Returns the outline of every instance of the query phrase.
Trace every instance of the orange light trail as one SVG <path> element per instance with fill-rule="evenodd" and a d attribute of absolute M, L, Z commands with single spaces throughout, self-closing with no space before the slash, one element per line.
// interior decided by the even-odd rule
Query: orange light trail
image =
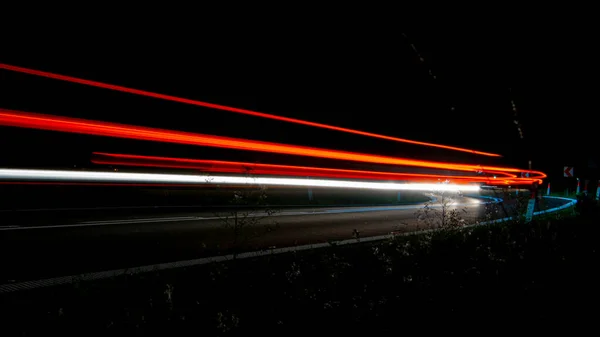
<path fill-rule="evenodd" d="M 192 169 L 206 172 L 229 173 L 249 173 L 259 175 L 278 175 L 302 177 L 319 177 L 353 179 L 394 180 L 428 182 L 436 182 L 442 179 L 457 183 L 485 183 L 489 185 L 505 184 L 506 178 L 516 184 L 530 184 L 538 180 L 533 178 L 518 178 L 513 174 L 502 172 L 494 172 L 503 175 L 500 179 L 495 179 L 489 176 L 465 176 L 407 173 L 373 171 L 338 169 L 315 167 L 239 162 L 197 159 L 179 158 L 94 152 L 91 161 L 96 164 L 110 165 L 184 169 Z"/>
<path fill-rule="evenodd" d="M 83 134 L 141 140 L 192 145 L 241 150 L 313 157 L 371 163 L 397 165 L 477 172 L 523 172 L 519 169 L 499 167 L 485 167 L 478 165 L 461 164 L 425 161 L 411 159 L 390 157 L 342 151 L 276 143 L 200 134 L 104 122 L 40 114 L 29 113 L 0 109 L 0 125 Z M 530 173 L 539 175 L 531 178 L 542 179 L 546 177 L 542 172 L 532 171 Z"/>
<path fill-rule="evenodd" d="M 342 132 L 405 143 L 457 151 L 466 152 L 474 154 L 495 157 L 501 157 L 501 155 L 492 153 L 445 145 L 418 141 L 383 135 L 347 128 L 281 116 L 249 110 L 184 98 L 115 85 L 68 76 L 37 70 L 5 64 L 0 63 L 0 69 L 58 80 L 122 92 L 143 96 L 213 109 L 247 115 L 286 122 Z"/>
<path fill-rule="evenodd" d="M 221 148 L 302 156 L 371 163 L 421 167 L 461 171 L 480 172 L 492 171 L 505 172 L 523 172 L 519 169 L 463 164 L 426 161 L 402 158 L 390 157 L 359 153 L 267 142 L 184 132 L 88 120 L 48 115 L 19 112 L 4 109 L 0 109 L 0 125 L 27 128 L 101 136 L 191 145 Z M 539 177 L 533 178 L 542 179 L 546 176 L 539 171 Z"/>

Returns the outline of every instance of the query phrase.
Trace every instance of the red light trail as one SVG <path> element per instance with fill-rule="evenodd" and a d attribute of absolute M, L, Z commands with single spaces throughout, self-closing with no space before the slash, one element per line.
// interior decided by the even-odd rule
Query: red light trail
<path fill-rule="evenodd" d="M 37 70 L 5 64 L 0 63 L 0 69 L 58 80 L 127 93 L 175 102 L 203 107 L 252 116 L 275 120 L 342 132 L 399 142 L 444 149 L 458 151 L 487 156 L 495 157 L 499 157 L 502 155 L 445 145 L 411 140 L 352 129 L 298 119 L 281 116 L 211 103 L 152 92 L 89 80 Z"/>
<path fill-rule="evenodd" d="M 202 146 L 260 152 L 312 157 L 361 162 L 420 167 L 475 172 L 523 172 L 521 169 L 462 164 L 426 161 L 375 155 L 309 147 L 218 136 L 160 129 L 97 121 L 22 112 L 0 109 L 0 125 L 54 131 L 121 138 Z M 540 175 L 532 178 L 542 179 L 546 176 L 542 172 L 530 171 L 532 173 Z"/>
<path fill-rule="evenodd" d="M 199 170 L 205 172 L 228 173 L 249 173 L 259 175 L 278 175 L 302 177 L 319 177 L 353 179 L 394 180 L 401 180 L 427 182 L 436 182 L 441 179 L 457 183 L 485 183 L 489 185 L 500 184 L 530 184 L 538 180 L 533 178 L 517 178 L 517 175 L 503 172 L 496 172 L 502 176 L 498 179 L 488 176 L 464 176 L 406 173 L 354 170 L 299 166 L 268 164 L 196 159 L 149 156 L 94 152 L 91 161 L 96 164 L 123 166 L 130 166 L 164 168 L 189 169 Z"/>

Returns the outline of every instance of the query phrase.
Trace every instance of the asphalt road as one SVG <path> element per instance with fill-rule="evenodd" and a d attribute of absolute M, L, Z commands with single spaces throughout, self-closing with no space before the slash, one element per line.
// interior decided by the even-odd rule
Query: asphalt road
<path fill-rule="evenodd" d="M 418 222 L 414 213 L 423 208 L 423 204 L 413 205 L 364 207 L 313 208 L 305 207 L 280 209 L 274 215 L 266 215 L 262 209 L 245 219 L 246 223 L 258 220 L 254 225 L 247 225 L 236 235 L 233 228 L 227 228 L 224 221 L 229 213 L 199 212 L 183 211 L 165 214 L 156 213 L 124 216 L 117 214 L 111 218 L 111 212 L 107 210 L 102 218 L 82 221 L 65 218 L 48 218 L 44 224 L 8 223 L 4 221 L 0 226 L 0 254 L 2 261 L 2 275 L 0 282 L 20 281 L 88 272 L 189 259 L 222 254 L 232 249 L 249 250 L 271 247 L 280 247 L 352 238 L 355 228 L 362 237 L 385 234 L 395 231 L 409 231 L 426 226 Z M 489 207 L 495 208 L 486 199 L 464 198 L 456 199 L 455 207 L 465 210 L 464 216 L 468 220 L 473 220 L 484 215 Z M 231 217 L 226 221 L 230 226 L 234 223 L 235 217 Z M 245 212 L 239 212 L 238 221 L 243 218 Z"/>
<path fill-rule="evenodd" d="M 237 232 L 232 228 L 236 218 L 223 209 L 197 210 L 186 208 L 156 209 L 108 208 L 92 212 L 85 210 L 59 210 L 25 213 L 18 213 L 18 217 L 0 216 L 0 283 L 30 280 L 192 259 L 229 253 L 234 249 L 240 252 L 267 248 L 319 243 L 353 238 L 354 229 L 364 237 L 428 228 L 428 224 L 417 219 L 417 212 L 423 210 L 424 204 L 407 205 L 346 207 L 287 207 L 278 209 L 276 213 L 269 215 L 261 208 L 244 219 L 247 212 L 242 210 L 237 213 L 241 229 Z M 464 197 L 455 200 L 453 205 L 468 223 L 486 216 L 493 218 L 506 217 L 504 210 L 511 212 L 511 201 L 505 201 L 502 206 L 480 198 Z M 564 201 L 549 199 L 544 199 L 543 208 L 556 207 Z M 432 205 L 439 208 L 439 202 Z"/>

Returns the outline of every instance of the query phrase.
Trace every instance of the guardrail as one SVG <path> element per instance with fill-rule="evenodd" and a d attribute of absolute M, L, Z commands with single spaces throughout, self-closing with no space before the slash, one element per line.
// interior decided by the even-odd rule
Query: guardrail
<path fill-rule="evenodd" d="M 546 210 L 542 211 L 533 212 L 533 216 L 539 216 L 539 215 L 551 213 L 572 207 L 578 202 L 576 200 L 569 198 L 561 197 L 547 196 L 543 196 L 543 198 L 550 199 L 557 199 L 570 201 L 563 205 Z M 513 220 L 513 217 L 507 217 L 499 219 L 491 220 L 479 223 L 479 225 L 483 225 L 496 223 L 500 223 L 508 221 Z"/>

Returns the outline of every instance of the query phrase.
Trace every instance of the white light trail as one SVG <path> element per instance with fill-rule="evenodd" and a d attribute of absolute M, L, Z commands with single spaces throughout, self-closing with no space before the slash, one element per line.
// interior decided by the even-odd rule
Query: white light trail
<path fill-rule="evenodd" d="M 167 184 L 187 184 L 210 185 L 221 184 L 287 186 L 310 187 L 330 187 L 339 188 L 418 191 L 479 191 L 479 185 L 465 185 L 422 183 L 393 183 L 358 181 L 319 179 L 289 178 L 259 177 L 235 176 L 220 176 L 169 174 L 114 172 L 82 171 L 54 170 L 12 169 L 0 169 L 0 181 L 7 181 L 69 182 L 114 183 Z"/>

